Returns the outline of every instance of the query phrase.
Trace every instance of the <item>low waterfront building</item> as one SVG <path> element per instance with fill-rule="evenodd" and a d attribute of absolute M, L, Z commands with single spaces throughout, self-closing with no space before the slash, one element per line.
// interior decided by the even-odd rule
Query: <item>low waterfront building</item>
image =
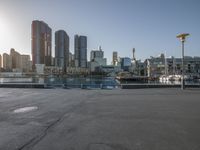
<path fill-rule="evenodd" d="M 73 74 L 77 75 L 78 74 L 82 75 L 86 75 L 90 73 L 89 68 L 75 67 L 67 67 L 67 72 L 66 70 L 67 74 L 73 75 Z"/>
<path fill-rule="evenodd" d="M 63 67 L 53 66 L 44 66 L 44 74 L 47 75 L 63 75 L 64 74 L 63 69 Z"/>
<path fill-rule="evenodd" d="M 182 58 L 177 58 L 173 57 L 165 58 L 164 54 L 159 55 L 161 56 L 155 57 L 151 57 L 150 59 L 146 59 L 145 62 L 145 67 L 146 73 L 148 77 L 154 77 L 156 78 L 162 75 L 178 75 L 182 73 Z M 199 76 L 200 74 L 200 57 L 196 57 L 186 56 L 184 58 L 184 68 L 186 75 L 195 75 Z"/>
<path fill-rule="evenodd" d="M 161 56 L 155 57 L 151 57 L 150 59 L 146 59 L 145 61 L 146 67 L 147 76 L 150 77 L 156 78 L 164 74 L 165 74 L 165 58 L 164 54 L 159 55 Z"/>
<path fill-rule="evenodd" d="M 103 74 L 107 74 L 109 76 L 115 76 L 118 72 L 122 72 L 123 71 L 120 66 L 110 65 L 105 65 L 107 66 L 102 66 L 96 67 L 96 72 L 102 73 Z"/>

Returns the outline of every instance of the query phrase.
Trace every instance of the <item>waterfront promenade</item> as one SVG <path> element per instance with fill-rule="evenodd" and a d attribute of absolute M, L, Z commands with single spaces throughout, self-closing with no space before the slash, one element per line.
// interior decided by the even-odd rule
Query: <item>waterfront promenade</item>
<path fill-rule="evenodd" d="M 92 90 L 70 89 L 31 89 L 0 88 L 0 150 L 25 150 L 29 149 L 36 150 L 200 150 L 200 92 L 199 88 L 195 89 L 187 89 L 183 91 L 179 88 L 147 89 L 134 89 Z"/>

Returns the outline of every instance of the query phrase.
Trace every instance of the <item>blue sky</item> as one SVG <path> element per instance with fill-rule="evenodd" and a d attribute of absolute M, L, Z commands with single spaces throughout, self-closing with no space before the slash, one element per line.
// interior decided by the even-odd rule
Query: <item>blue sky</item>
<path fill-rule="evenodd" d="M 173 56 L 180 57 L 181 55 L 180 43 L 176 37 L 177 34 L 185 32 L 191 34 L 187 40 L 185 46 L 186 51 L 185 54 L 192 56 L 200 56 L 200 1 L 198 0 L 0 0 L 0 55 L 4 52 L 9 52 L 10 48 L 14 48 L 21 53 L 27 54 L 31 54 L 31 24 L 32 20 L 43 20 L 53 29 L 52 50 L 54 56 L 54 34 L 56 30 L 62 29 L 66 31 L 70 37 L 70 51 L 74 53 L 73 43 L 75 34 L 79 34 L 88 36 L 88 59 L 91 49 L 96 48 L 100 45 L 104 51 L 105 55 L 108 59 L 109 64 L 111 61 L 113 51 L 118 51 L 119 56 L 124 57 L 124 56 L 131 57 L 132 55 L 132 48 L 136 48 L 136 57 L 143 60 L 151 56 L 156 56 L 162 52 L 167 54 L 167 56 Z"/>

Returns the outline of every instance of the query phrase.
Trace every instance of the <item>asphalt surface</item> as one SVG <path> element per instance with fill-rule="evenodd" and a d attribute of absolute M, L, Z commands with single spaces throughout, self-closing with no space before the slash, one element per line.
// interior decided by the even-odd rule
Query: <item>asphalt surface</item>
<path fill-rule="evenodd" d="M 200 89 L 188 89 L 184 91 L 177 89 L 140 89 L 124 90 L 120 89 L 110 90 L 90 90 L 68 89 L 8 89 L 0 88 L 0 150 L 25 150 L 29 149 L 34 150 L 200 150 Z M 24 112 L 17 109 L 26 107 L 33 107 L 29 112 L 26 108 Z"/>

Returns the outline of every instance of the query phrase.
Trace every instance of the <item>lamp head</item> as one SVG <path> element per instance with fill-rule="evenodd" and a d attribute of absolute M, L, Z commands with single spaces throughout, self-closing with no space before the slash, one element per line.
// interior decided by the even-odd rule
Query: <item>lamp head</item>
<path fill-rule="evenodd" d="M 178 38 L 183 42 L 184 42 L 186 37 L 189 36 L 189 33 L 185 33 L 177 35 L 177 39 Z"/>

